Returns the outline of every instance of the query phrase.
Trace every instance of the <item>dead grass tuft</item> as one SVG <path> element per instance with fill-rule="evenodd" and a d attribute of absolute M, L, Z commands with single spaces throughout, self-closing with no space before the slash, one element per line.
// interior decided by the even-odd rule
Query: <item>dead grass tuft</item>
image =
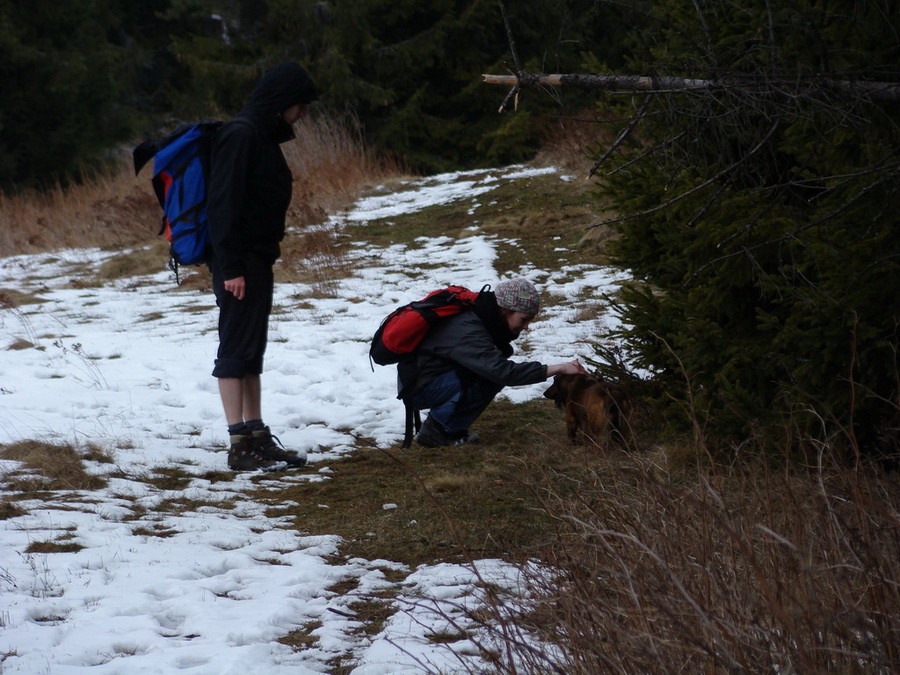
<path fill-rule="evenodd" d="M 77 552 L 85 548 L 76 542 L 66 541 L 42 541 L 40 542 L 33 542 L 28 545 L 25 550 L 26 553 L 54 553 Z"/>
<path fill-rule="evenodd" d="M 579 178 L 587 178 L 597 155 L 590 151 L 600 143 L 609 144 L 612 140 L 608 126 L 599 123 L 596 116 L 596 111 L 585 111 L 575 116 L 566 118 L 560 117 L 556 118 L 545 128 L 540 150 L 536 158 L 536 163 L 547 166 L 558 166 L 577 173 Z"/>
<path fill-rule="evenodd" d="M 95 490 L 106 486 L 106 481 L 85 471 L 81 456 L 71 445 L 56 445 L 30 440 L 6 445 L 0 445 L 0 457 L 21 462 L 26 466 L 27 471 L 15 471 L 7 476 L 7 489 L 22 492 L 39 491 L 86 490 Z"/>
<path fill-rule="evenodd" d="M 313 634 L 322 627 L 321 621 L 313 621 L 305 624 L 300 628 L 291 632 L 287 635 L 276 640 L 280 643 L 290 647 L 295 651 L 304 651 L 314 647 L 318 642 L 318 638 Z"/>
<path fill-rule="evenodd" d="M 145 482 L 161 490 L 182 490 L 188 488 L 192 480 L 192 476 L 182 468 L 178 467 L 156 467 L 153 471 L 153 475 L 143 478 Z"/>
<path fill-rule="evenodd" d="M 301 231 L 293 232 L 286 239 L 282 247 L 282 263 L 276 268 L 277 280 L 312 285 L 312 297 L 334 297 L 339 282 L 348 276 L 351 268 L 344 255 L 345 245 L 336 228 L 323 225 L 312 225 Z"/>
<path fill-rule="evenodd" d="M 357 123 L 350 116 L 337 119 L 327 116 L 306 120 L 295 126 L 296 138 L 282 147 L 294 177 L 293 199 L 288 221 L 291 231 L 282 243 L 282 262 L 277 269 L 277 280 L 311 284 L 315 297 L 334 297 L 338 282 L 349 274 L 349 265 L 344 257 L 345 242 L 336 229 L 325 223 L 326 216 L 350 205 L 358 196 L 381 182 L 397 176 L 401 170 L 394 161 L 372 157 L 366 150 Z"/>
<path fill-rule="evenodd" d="M 170 528 L 158 523 L 155 523 L 151 526 L 139 526 L 132 529 L 132 534 L 136 536 L 154 537 L 161 538 L 169 538 L 177 535 L 180 531 Z"/>
<path fill-rule="evenodd" d="M 118 279 L 144 275 L 151 275 L 166 270 L 168 246 L 161 240 L 148 245 L 126 251 L 105 262 L 97 269 L 95 277 L 100 283 Z"/>
<path fill-rule="evenodd" d="M 7 346 L 7 350 L 11 351 L 15 351 L 29 349 L 34 348 L 35 344 L 29 341 L 22 338 L 18 338 L 11 343 Z"/>
<path fill-rule="evenodd" d="M 13 289 L 4 289 L 0 288 L 0 309 L 6 308 L 13 309 L 17 308 L 23 305 L 43 302 L 40 297 L 31 293 L 26 293 Z"/>
<path fill-rule="evenodd" d="M 349 205 L 360 193 L 377 185 L 384 180 L 402 174 L 402 167 L 393 159 L 374 156 L 367 151 L 357 119 L 347 115 L 338 116 L 324 112 L 315 118 L 308 118 L 295 125 L 295 139 L 283 145 L 284 153 L 294 177 L 294 192 L 292 206 L 296 219 L 302 222 L 321 222 L 327 213 L 333 213 Z"/>
<path fill-rule="evenodd" d="M 0 520 L 5 520 L 15 518 L 26 514 L 27 512 L 18 506 L 12 501 L 9 499 L 5 498 L 0 501 Z"/>

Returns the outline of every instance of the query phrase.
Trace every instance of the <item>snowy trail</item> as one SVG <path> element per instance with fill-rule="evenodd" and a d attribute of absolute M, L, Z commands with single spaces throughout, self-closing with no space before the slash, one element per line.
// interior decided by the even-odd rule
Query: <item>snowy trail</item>
<path fill-rule="evenodd" d="M 98 288 L 80 288 L 72 282 L 81 263 L 99 264 L 113 255 L 95 250 L 73 250 L 62 253 L 0 259 L 0 288 L 38 294 L 44 301 L 0 312 L 0 444 L 33 439 L 83 448 L 92 443 L 114 459 L 112 463 L 86 462 L 91 472 L 109 477 L 106 489 L 17 503 L 27 514 L 0 520 L 0 673 L 322 673 L 336 655 L 353 655 L 356 675 L 463 671 L 461 662 L 477 663 L 464 644 L 434 645 L 426 637 L 440 619 L 423 600 L 472 602 L 472 571 L 452 564 L 409 570 L 387 560 L 333 563 L 340 541 L 327 533 L 300 534 L 241 494 L 251 485 L 248 474 L 212 483 L 201 476 L 225 469 L 225 430 L 211 368 L 216 342 L 212 296 L 173 288 L 169 272 L 142 279 L 126 279 Z M 494 268 L 497 240 L 474 230 L 469 238 L 418 241 L 414 252 L 402 245 L 351 252 L 352 274 L 337 284 L 332 298 L 315 298 L 304 284 L 279 284 L 264 378 L 266 418 L 286 446 L 307 453 L 311 468 L 280 479 L 286 483 L 329 479 L 328 462 L 353 449 L 352 430 L 387 446 L 402 437 L 402 409 L 395 397 L 395 369 L 369 367 L 368 341 L 384 314 L 440 285 L 498 283 L 502 271 Z M 589 354 L 579 342 L 613 320 L 607 316 L 576 322 L 572 299 L 588 289 L 595 298 L 617 287 L 617 275 L 601 267 L 583 266 L 577 269 L 513 270 L 560 299 L 536 320 L 518 357 L 548 361 Z M 403 193 L 364 200 L 333 220 L 339 223 L 414 211 L 435 203 L 476 199 L 503 181 L 540 170 L 512 167 L 502 170 L 448 174 L 409 184 Z M 391 584 L 384 573 L 409 573 L 397 602 L 402 608 L 376 637 L 355 634 L 349 598 L 329 590 L 335 583 L 357 580 L 356 593 L 367 593 Z M 186 490 L 161 490 L 142 480 L 157 468 L 176 466 L 193 476 Z M 310 623 L 318 623 L 316 646 L 296 652 L 274 640 Z M 61 553 L 28 553 L 31 543 L 62 540 L 78 544 L 81 550 Z M 198 510 L 178 517 L 155 509 L 172 498 L 200 502 Z M 503 562 L 479 561 L 484 574 L 498 580 L 512 572 Z M 541 395 L 543 384 L 505 391 L 515 402 Z M 407 274 L 412 260 L 428 259 L 428 273 Z M 0 459 L 0 475 L 19 469 L 18 463 Z M 572 345 L 572 351 L 560 355 L 559 345 Z"/>

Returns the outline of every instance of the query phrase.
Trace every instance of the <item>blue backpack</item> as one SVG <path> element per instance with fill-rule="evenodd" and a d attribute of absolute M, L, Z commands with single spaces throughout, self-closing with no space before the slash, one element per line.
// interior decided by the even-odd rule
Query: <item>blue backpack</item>
<path fill-rule="evenodd" d="M 144 141 L 132 151 L 136 176 L 150 159 L 154 159 L 152 185 L 163 212 L 162 223 L 159 234 L 165 235 L 170 244 L 170 267 L 178 278 L 178 266 L 201 264 L 208 261 L 210 242 L 206 206 L 211 147 L 216 133 L 223 123 L 217 120 L 191 124 L 184 124 L 162 139 Z"/>

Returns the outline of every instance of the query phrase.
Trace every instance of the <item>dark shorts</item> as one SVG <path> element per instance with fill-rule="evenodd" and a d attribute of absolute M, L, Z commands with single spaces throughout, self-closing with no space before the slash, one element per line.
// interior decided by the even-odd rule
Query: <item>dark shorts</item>
<path fill-rule="evenodd" d="M 219 312 L 218 332 L 219 336 L 219 346 L 212 375 L 218 378 L 241 378 L 247 375 L 260 375 L 263 369 L 263 359 L 267 344 L 269 316 L 272 308 L 274 277 L 272 265 L 256 256 L 250 255 L 244 260 L 246 289 L 245 297 L 240 301 L 224 288 L 224 279 L 214 259 L 211 264 L 214 291 Z"/>

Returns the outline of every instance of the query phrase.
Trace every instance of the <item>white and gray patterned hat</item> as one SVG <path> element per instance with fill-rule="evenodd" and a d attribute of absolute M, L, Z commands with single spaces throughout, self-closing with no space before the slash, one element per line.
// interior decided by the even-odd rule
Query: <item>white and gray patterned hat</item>
<path fill-rule="evenodd" d="M 497 303 L 502 308 L 531 315 L 537 314 L 540 308 L 540 296 L 534 285 L 524 278 L 516 278 L 499 283 L 495 292 Z"/>

